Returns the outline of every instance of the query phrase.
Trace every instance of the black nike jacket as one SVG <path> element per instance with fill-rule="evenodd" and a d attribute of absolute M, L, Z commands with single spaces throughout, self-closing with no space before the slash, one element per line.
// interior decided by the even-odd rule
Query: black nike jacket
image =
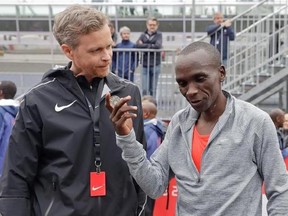
<path fill-rule="evenodd" d="M 10 141 L 6 160 L 4 164 L 4 172 L 0 180 L 0 213 L 4 216 L 127 216 L 144 215 L 143 210 L 146 200 L 146 196 L 134 181 L 125 162 L 121 157 L 121 150 L 116 145 L 115 133 L 109 117 L 110 113 L 106 108 L 104 94 L 99 105 L 100 115 L 99 123 L 100 137 L 101 170 L 106 173 L 106 196 L 90 197 L 90 172 L 95 171 L 95 149 L 93 143 L 94 126 L 86 99 L 71 71 L 67 67 L 50 71 L 45 74 L 40 84 L 31 89 L 23 98 Z M 110 73 L 105 79 L 102 95 L 109 91 L 120 98 L 131 94 L 132 99 L 130 103 L 138 107 L 137 116 L 133 121 L 137 139 L 140 143 L 145 143 L 140 93 L 137 86 Z"/>

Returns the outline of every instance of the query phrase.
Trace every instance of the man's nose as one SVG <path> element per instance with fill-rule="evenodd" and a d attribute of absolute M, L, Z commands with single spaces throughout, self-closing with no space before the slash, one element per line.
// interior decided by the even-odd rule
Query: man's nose
<path fill-rule="evenodd" d="M 111 60 L 111 55 L 112 55 L 111 51 L 107 50 L 105 50 L 103 54 L 102 59 L 103 61 L 107 61 Z"/>
<path fill-rule="evenodd" d="M 188 85 L 188 89 L 186 95 L 191 97 L 192 96 L 193 96 L 198 93 L 198 88 L 196 84 L 192 82 L 191 81 Z"/>

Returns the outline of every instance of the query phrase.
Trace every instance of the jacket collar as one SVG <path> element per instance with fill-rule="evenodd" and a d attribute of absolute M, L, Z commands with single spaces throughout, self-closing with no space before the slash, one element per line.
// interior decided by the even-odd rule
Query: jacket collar
<path fill-rule="evenodd" d="M 179 115 L 179 122 L 181 122 L 180 127 L 181 129 L 184 133 L 189 131 L 195 124 L 199 116 L 199 113 L 195 110 L 193 109 L 191 105 L 188 105 Z M 223 92 L 227 99 L 225 110 L 219 119 L 213 130 L 211 135 L 215 133 L 219 133 L 216 131 L 220 131 L 224 126 L 228 120 L 229 117 L 233 110 L 233 104 L 235 103 L 235 99 L 231 94 L 226 91 L 223 90 Z"/>
<path fill-rule="evenodd" d="M 67 66 L 60 66 L 49 71 L 45 73 L 42 80 L 49 77 L 57 78 L 57 80 L 65 86 L 72 92 L 80 98 L 84 98 L 80 95 L 82 95 L 81 91 L 75 78 L 72 71 L 68 68 L 70 68 L 72 63 L 70 61 Z M 109 92 L 112 94 L 115 92 L 119 91 L 123 88 L 125 88 L 128 83 L 128 82 L 121 78 L 110 72 L 104 79 L 104 85 L 101 96 L 101 100 L 105 99 L 105 94 Z"/>

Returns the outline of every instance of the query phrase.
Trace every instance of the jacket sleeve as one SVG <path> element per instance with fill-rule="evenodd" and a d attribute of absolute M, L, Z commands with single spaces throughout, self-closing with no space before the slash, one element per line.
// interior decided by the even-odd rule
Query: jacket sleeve
<path fill-rule="evenodd" d="M 145 40 L 145 35 L 146 34 L 142 33 L 136 42 L 136 48 L 148 48 L 148 44 L 146 43 L 140 43 L 138 42 L 141 41 L 143 42 L 144 38 Z"/>
<path fill-rule="evenodd" d="M 39 125 L 40 120 L 40 116 L 33 114 L 27 107 L 24 100 L 20 105 L 19 112 L 12 133 L 8 149 L 7 150 L 7 156 L 5 160 L 3 174 L 0 179 L 0 213 L 4 215 L 23 216 L 31 215 L 30 209 L 31 203 L 31 197 L 30 188 L 33 188 L 33 182 L 37 171 L 38 161 L 38 146 L 41 141 L 41 133 Z"/>
<path fill-rule="evenodd" d="M 166 135 L 164 140 L 162 143 L 153 154 L 149 160 L 148 160 L 145 152 L 142 147 L 140 143 L 136 141 L 135 133 L 136 132 L 132 130 L 130 134 L 125 136 L 120 136 L 116 134 L 116 139 L 117 145 L 123 150 L 122 157 L 127 163 L 131 174 L 146 194 L 152 198 L 156 198 L 162 195 L 166 189 L 168 185 L 171 172 L 168 159 L 168 146 L 170 145 L 170 141 L 175 125 L 176 124 L 172 122 L 178 122 L 178 118 L 176 114 L 172 119 L 168 127 Z M 146 174 L 149 173 L 149 175 Z"/>
<path fill-rule="evenodd" d="M 228 27 L 227 29 L 227 33 L 230 41 L 234 41 L 235 39 L 235 35 L 234 31 L 232 27 Z"/>
<path fill-rule="evenodd" d="M 208 35 L 212 35 L 211 34 L 215 33 L 215 31 L 221 26 L 219 25 L 211 24 L 213 25 L 209 25 L 206 30 Z"/>
<path fill-rule="evenodd" d="M 142 111 L 142 109 L 141 96 L 139 88 L 137 86 L 133 85 L 133 89 L 134 88 L 131 92 L 134 92 L 134 101 L 133 103 L 138 107 L 137 114 L 137 119 L 136 117 L 133 121 L 133 126 L 136 136 L 137 141 L 141 143 L 143 146 L 145 150 L 146 148 L 146 140 L 144 130 L 143 109 Z"/>
<path fill-rule="evenodd" d="M 258 169 L 264 181 L 265 189 L 266 194 L 268 201 L 267 207 L 268 215 L 287 215 L 288 209 L 288 174 L 286 169 L 285 164 L 280 151 L 276 132 L 274 124 L 268 114 L 259 127 L 257 134 L 259 138 L 256 143 L 257 147 L 256 148 L 254 143 L 254 149 L 258 149 L 256 152 L 256 158 Z"/>
<path fill-rule="evenodd" d="M 136 138 L 138 142 L 140 142 L 143 146 L 144 149 L 146 149 L 146 142 L 144 130 L 144 125 L 142 108 L 141 97 L 140 92 L 137 86 L 134 86 L 135 89 L 131 92 L 134 92 L 134 104 L 138 107 L 137 116 L 133 123 L 134 130 L 136 134 Z M 146 194 L 136 182 L 134 179 L 134 184 L 137 192 L 138 202 L 137 215 L 142 216 L 146 215 L 144 210 L 147 200 L 147 196 Z"/>
<path fill-rule="evenodd" d="M 160 32 L 159 31 L 156 35 L 155 39 L 156 39 L 154 43 L 150 44 L 151 45 L 147 48 L 154 49 L 161 49 L 162 47 L 162 33 Z"/>

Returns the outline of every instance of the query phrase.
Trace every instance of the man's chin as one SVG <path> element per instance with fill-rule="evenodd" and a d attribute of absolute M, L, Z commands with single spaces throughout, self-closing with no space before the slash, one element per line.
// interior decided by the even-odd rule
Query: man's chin
<path fill-rule="evenodd" d="M 96 73 L 96 77 L 103 78 L 107 76 L 108 76 L 109 72 L 108 69 L 107 71 L 99 73 Z"/>

